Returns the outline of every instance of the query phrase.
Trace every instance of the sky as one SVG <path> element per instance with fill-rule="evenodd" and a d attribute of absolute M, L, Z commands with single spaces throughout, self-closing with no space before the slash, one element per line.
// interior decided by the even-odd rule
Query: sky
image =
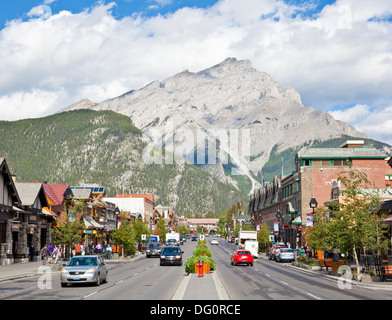
<path fill-rule="evenodd" d="M 300 94 L 303 104 L 328 112 L 337 119 L 347 122 L 371 138 L 392 144 L 392 0 L 310 0 L 147 0 L 143 1 L 129 0 L 100 1 L 88 0 L 20 0 L 0 2 L 0 119 L 9 121 L 47 116 L 83 99 L 100 102 L 142 87 L 155 80 L 162 81 L 186 69 L 196 72 L 217 64 L 229 57 L 250 60 L 256 70 L 268 73 L 282 85 L 294 87 Z"/>

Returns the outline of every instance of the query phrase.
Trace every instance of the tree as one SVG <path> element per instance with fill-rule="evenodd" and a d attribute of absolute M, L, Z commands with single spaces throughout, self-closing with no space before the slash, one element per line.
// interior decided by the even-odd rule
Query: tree
<path fill-rule="evenodd" d="M 260 252 L 262 248 L 267 248 L 269 243 L 269 234 L 270 234 L 268 225 L 265 223 L 261 223 L 260 225 L 260 229 L 257 235 L 257 240 L 259 244 Z"/>
<path fill-rule="evenodd" d="M 78 243 L 82 241 L 83 232 L 85 228 L 85 225 L 82 218 L 83 210 L 84 206 L 85 206 L 84 202 L 74 201 L 72 198 L 70 207 L 73 209 L 68 210 L 68 215 L 63 215 L 56 219 L 57 225 L 53 229 L 53 233 L 55 242 L 65 245 L 70 249 L 73 243 Z M 64 205 L 69 205 L 68 203 Z"/>
<path fill-rule="evenodd" d="M 116 244 L 123 245 L 124 249 L 126 255 L 133 255 L 136 253 L 135 236 L 134 230 L 133 230 L 131 222 L 129 221 L 125 218 L 121 218 L 122 222 L 120 227 L 115 231 L 114 231 L 112 235 L 112 239 L 115 240 Z"/>
<path fill-rule="evenodd" d="M 341 184 L 341 196 L 338 203 L 330 203 L 328 208 L 320 208 L 314 218 L 314 225 L 308 234 L 309 243 L 312 247 L 325 250 L 329 250 L 335 247 L 340 248 L 341 252 L 346 252 L 352 255 L 358 267 L 358 273 L 360 272 L 359 265 L 359 258 L 358 253 L 362 252 L 365 256 L 367 251 L 376 250 L 379 255 L 381 251 L 388 248 L 389 241 L 386 235 L 387 227 L 384 222 L 385 217 L 379 214 L 380 204 L 380 199 L 379 190 L 370 182 L 365 174 L 356 169 L 350 169 L 339 174 L 338 180 Z"/>

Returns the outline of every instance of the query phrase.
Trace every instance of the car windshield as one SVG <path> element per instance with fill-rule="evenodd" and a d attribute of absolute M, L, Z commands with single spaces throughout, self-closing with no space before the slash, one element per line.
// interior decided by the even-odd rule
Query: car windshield
<path fill-rule="evenodd" d="M 249 255 L 252 254 L 248 251 L 238 251 L 237 253 L 240 255 Z"/>
<path fill-rule="evenodd" d="M 161 247 L 160 244 L 150 244 L 149 247 L 151 249 L 159 249 Z"/>
<path fill-rule="evenodd" d="M 168 242 L 176 242 L 176 240 L 174 239 L 169 239 Z"/>
<path fill-rule="evenodd" d="M 68 266 L 94 266 L 98 265 L 98 261 L 97 257 L 75 257 L 71 258 L 67 265 Z"/>
<path fill-rule="evenodd" d="M 181 252 L 180 249 L 181 248 L 175 247 L 167 247 L 163 248 L 163 249 L 162 253 L 179 253 Z"/>
<path fill-rule="evenodd" d="M 292 249 L 286 248 L 281 248 L 280 251 L 286 253 L 291 253 L 294 251 Z"/>

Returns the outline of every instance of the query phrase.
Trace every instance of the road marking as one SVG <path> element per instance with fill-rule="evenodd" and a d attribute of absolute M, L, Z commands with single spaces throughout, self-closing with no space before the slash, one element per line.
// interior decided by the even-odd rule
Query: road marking
<path fill-rule="evenodd" d="M 182 281 L 176 291 L 172 298 L 172 300 L 182 300 L 184 296 L 189 282 L 191 277 L 191 275 L 187 275 L 186 277 L 185 275 Z"/>
<path fill-rule="evenodd" d="M 136 273 L 132 276 L 136 276 L 140 273 Z"/>
<path fill-rule="evenodd" d="M 212 272 L 212 277 L 215 284 L 215 288 L 216 288 L 219 300 L 230 300 L 230 299 L 227 292 L 220 279 L 219 275 L 216 272 Z"/>
<path fill-rule="evenodd" d="M 309 293 L 307 293 L 308 295 L 316 299 L 321 300 L 322 300 L 322 299 L 316 296 Z"/>
<path fill-rule="evenodd" d="M 268 277 L 272 277 L 268 274 L 264 274 Z"/>
<path fill-rule="evenodd" d="M 119 284 L 123 282 L 123 280 L 121 280 L 117 282 L 116 281 L 115 285 Z"/>
<path fill-rule="evenodd" d="M 99 291 L 96 291 L 92 293 L 83 297 L 83 299 L 85 299 L 97 293 Z"/>
<path fill-rule="evenodd" d="M 283 281 L 280 282 L 284 284 L 288 286 L 289 286 L 289 284 Z"/>

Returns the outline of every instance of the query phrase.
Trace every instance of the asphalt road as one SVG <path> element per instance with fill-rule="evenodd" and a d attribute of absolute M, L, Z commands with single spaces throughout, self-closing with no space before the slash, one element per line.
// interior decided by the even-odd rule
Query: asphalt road
<path fill-rule="evenodd" d="M 254 266 L 230 266 L 230 254 L 235 250 L 235 246 L 220 238 L 219 245 L 209 245 L 217 266 L 217 273 L 231 300 L 372 300 L 392 299 L 392 289 L 383 290 L 376 288 L 369 289 L 353 285 L 351 289 L 340 289 L 337 280 L 318 276 L 293 267 L 288 263 L 279 263 L 261 258 L 255 260 Z M 186 275 L 184 266 L 159 266 L 159 258 L 148 258 L 143 257 L 133 262 L 116 262 L 108 263 L 109 269 L 109 281 L 99 286 L 87 285 L 77 285 L 64 288 L 60 286 L 59 274 L 53 274 L 51 280 L 47 284 L 50 289 L 39 289 L 37 285 L 38 276 L 0 283 L 0 300 L 143 300 L 171 300 Z M 194 250 L 196 243 L 188 240 L 181 248 L 184 252 L 184 263 Z"/>

